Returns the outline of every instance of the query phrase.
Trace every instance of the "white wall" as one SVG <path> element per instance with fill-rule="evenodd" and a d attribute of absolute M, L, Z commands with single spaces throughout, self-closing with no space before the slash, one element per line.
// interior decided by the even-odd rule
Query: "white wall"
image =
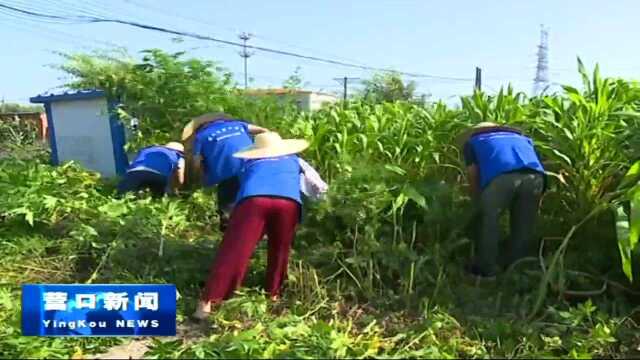
<path fill-rule="evenodd" d="M 51 107 L 59 162 L 74 160 L 86 168 L 98 172 L 107 177 L 115 176 L 116 172 L 112 140 L 106 99 L 102 98 L 92 99 L 52 102 Z"/>
<path fill-rule="evenodd" d="M 316 110 L 321 108 L 323 104 L 328 103 L 333 103 L 337 101 L 337 97 L 325 94 L 311 93 L 309 99 L 309 110 Z"/>

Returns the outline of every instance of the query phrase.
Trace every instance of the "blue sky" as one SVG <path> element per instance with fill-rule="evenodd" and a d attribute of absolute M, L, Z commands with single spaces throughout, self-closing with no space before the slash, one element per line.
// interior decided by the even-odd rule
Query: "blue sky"
<path fill-rule="evenodd" d="M 378 67 L 393 68 L 401 71 L 452 77 L 473 78 L 476 65 L 483 69 L 483 86 L 489 93 L 510 82 L 519 90 L 531 92 L 541 23 L 549 27 L 550 73 L 552 82 L 577 84 L 576 55 L 580 56 L 590 68 L 598 61 L 605 75 L 637 78 L 640 71 L 640 29 L 637 25 L 640 2 L 632 0 L 612 0 L 606 4 L 597 0 L 443 1 L 415 0 L 324 0 L 312 2 L 289 0 L 260 1 L 206 0 L 106 0 L 0 0 L 1 4 L 66 15 L 84 11 L 213 36 L 223 39 L 237 41 L 237 35 L 243 31 L 255 34 L 250 44 Z M 48 66 L 62 61 L 53 51 L 74 52 L 106 47 L 109 42 L 125 47 L 133 54 L 145 48 L 160 48 L 170 51 L 187 50 L 192 56 L 217 61 L 234 73 L 238 83 L 243 82 L 242 61 L 237 48 L 204 41 L 185 38 L 183 43 L 173 43 L 170 35 L 114 24 L 59 25 L 19 18 L 2 11 L 0 15 L 0 42 L 3 46 L 0 58 L 0 99 L 27 103 L 29 97 L 63 84 L 62 73 Z M 346 76 L 368 78 L 371 72 L 257 52 L 249 61 L 249 76 L 254 79 L 252 87 L 278 87 L 298 67 L 309 89 L 339 92 L 342 88 L 333 78 Z M 450 99 L 471 92 L 473 82 L 417 79 L 421 93 L 430 93 L 436 98 Z"/>

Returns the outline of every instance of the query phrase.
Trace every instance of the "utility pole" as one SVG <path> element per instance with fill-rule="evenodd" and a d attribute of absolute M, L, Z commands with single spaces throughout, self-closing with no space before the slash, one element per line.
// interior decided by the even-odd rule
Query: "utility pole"
<path fill-rule="evenodd" d="M 246 90 L 248 87 L 248 81 L 247 62 L 248 58 L 253 55 L 253 52 L 248 52 L 246 46 L 247 46 L 247 42 L 253 35 L 254 34 L 244 32 L 239 35 L 239 37 L 243 42 L 243 49 L 239 54 L 244 60 L 244 86 Z"/>
<path fill-rule="evenodd" d="M 348 91 L 348 81 L 351 80 L 360 80 L 360 78 L 352 77 L 348 77 L 346 76 L 342 78 L 334 78 L 334 80 L 335 80 L 342 83 L 343 87 L 343 101 L 345 101 L 346 103 Z"/>
<path fill-rule="evenodd" d="M 477 91 L 481 91 L 481 85 L 482 81 L 481 72 L 481 68 L 477 67 L 475 69 L 475 81 L 474 90 Z"/>
<path fill-rule="evenodd" d="M 548 53 L 548 30 L 541 24 L 541 34 L 540 43 L 538 46 L 537 60 L 536 75 L 534 79 L 533 90 L 533 96 L 538 96 L 545 90 L 549 83 L 549 76 Z"/>

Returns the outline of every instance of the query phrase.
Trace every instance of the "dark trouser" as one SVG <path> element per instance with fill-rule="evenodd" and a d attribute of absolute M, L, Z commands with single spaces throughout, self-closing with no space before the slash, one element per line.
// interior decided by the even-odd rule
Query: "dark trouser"
<path fill-rule="evenodd" d="M 205 288 L 202 296 L 203 300 L 216 303 L 229 298 L 238 287 L 242 284 L 252 253 L 266 231 L 268 238 L 268 255 L 266 277 L 266 291 L 272 296 L 279 295 L 282 283 L 286 277 L 290 248 L 294 237 L 300 210 L 299 204 L 292 200 L 280 198 L 260 197 L 252 197 L 241 202 L 233 211 L 228 229 L 225 234 L 215 259 L 211 266 Z"/>
<path fill-rule="evenodd" d="M 497 271 L 500 235 L 500 228 L 499 219 L 503 210 L 510 209 L 510 253 L 506 263 L 509 264 L 527 256 L 528 250 L 534 236 L 535 225 L 540 199 L 542 195 L 545 177 L 541 174 L 530 171 L 519 171 L 504 174 L 494 178 L 491 182 L 482 192 L 476 204 L 478 212 L 475 218 L 476 222 L 476 256 L 475 263 L 484 274 L 493 274 Z"/>
<path fill-rule="evenodd" d="M 138 170 L 136 171 L 131 171 L 126 173 L 123 180 L 119 183 L 118 188 L 119 193 L 123 193 L 131 191 L 138 191 L 144 189 L 149 189 L 155 197 L 165 195 L 168 183 L 168 179 L 163 175 L 154 172 L 152 171 Z"/>
<path fill-rule="evenodd" d="M 217 186 L 217 213 L 219 217 L 220 227 L 220 231 L 224 233 L 227 227 L 233 204 L 235 200 L 240 187 L 239 178 L 234 176 L 221 182 Z"/>

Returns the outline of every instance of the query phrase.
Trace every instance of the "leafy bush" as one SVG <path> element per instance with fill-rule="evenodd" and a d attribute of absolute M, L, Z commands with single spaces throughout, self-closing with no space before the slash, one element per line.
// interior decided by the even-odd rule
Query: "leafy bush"
<path fill-rule="evenodd" d="M 136 139 L 136 144 L 154 142 L 159 143 L 179 139 L 183 127 L 191 118 L 205 113 L 222 111 L 260 123 L 295 110 L 293 106 L 284 106 L 272 99 L 258 100 L 243 96 L 232 84 L 231 74 L 214 62 L 195 59 L 184 59 L 185 54 L 181 52 L 170 54 L 158 49 L 144 50 L 142 60 L 139 64 L 129 55 L 121 50 L 114 53 L 74 54 L 62 54 L 67 61 L 58 68 L 71 76 L 70 82 L 65 85 L 75 89 L 100 88 L 106 91 L 111 98 L 118 101 L 123 105 L 119 110 L 120 118 L 127 121 L 134 116 L 140 120 L 140 138 Z"/>

